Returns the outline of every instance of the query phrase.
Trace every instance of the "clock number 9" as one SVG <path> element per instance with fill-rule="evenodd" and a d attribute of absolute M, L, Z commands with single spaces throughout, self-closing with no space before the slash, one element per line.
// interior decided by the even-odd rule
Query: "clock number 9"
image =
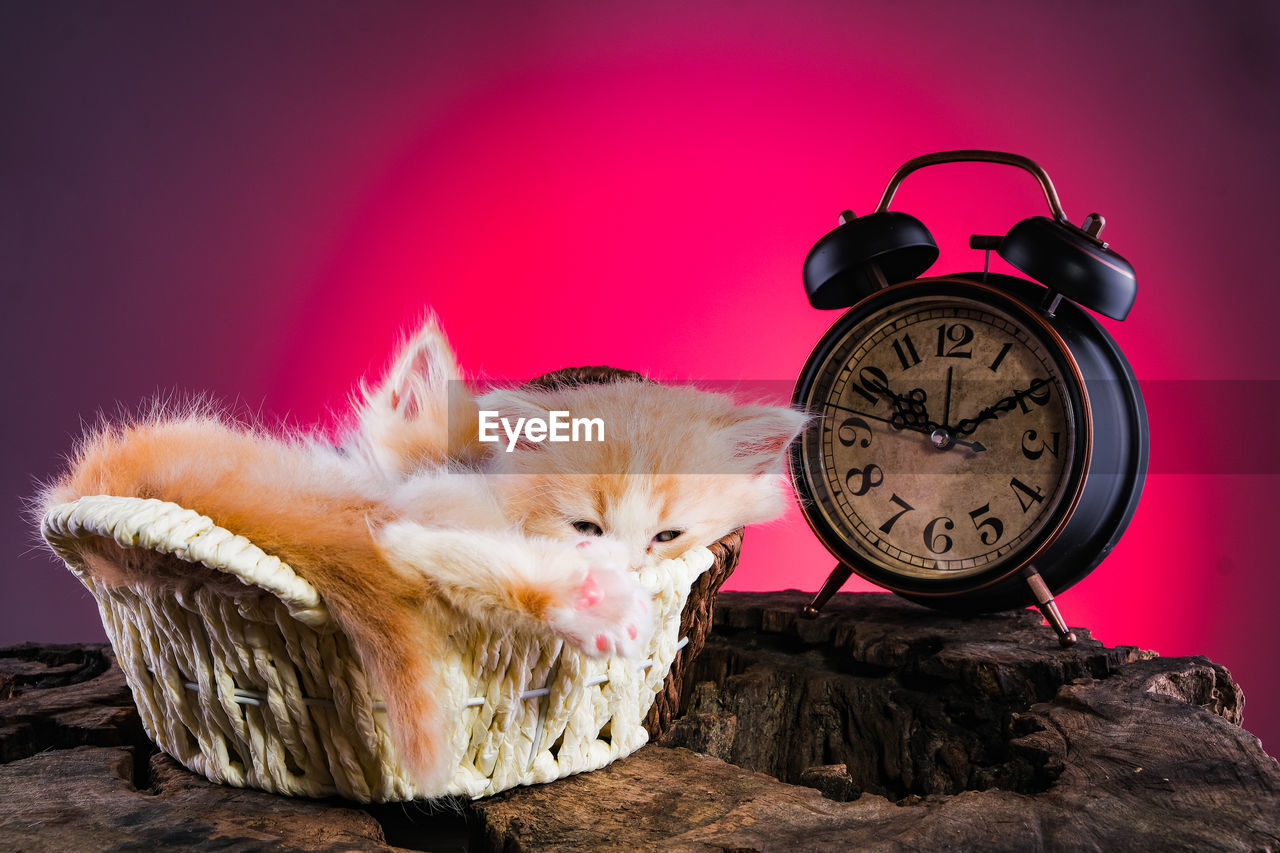
<path fill-rule="evenodd" d="M 868 423 L 860 417 L 850 417 L 842 421 L 837 430 L 837 435 L 840 442 L 845 448 L 857 443 L 863 448 L 867 448 L 871 442 L 872 432 Z M 866 431 L 867 437 L 858 440 L 858 429 Z"/>
<path fill-rule="evenodd" d="M 933 554 L 943 554 L 950 550 L 953 544 L 951 537 L 941 533 L 935 534 L 935 527 L 941 522 L 946 531 L 954 529 L 954 522 L 948 517 L 939 517 L 934 519 L 925 527 L 923 537 L 924 543 Z"/>
<path fill-rule="evenodd" d="M 866 465 L 863 469 L 853 468 L 848 472 L 845 479 L 846 485 L 854 496 L 861 496 L 866 494 L 869 490 L 883 484 L 883 470 L 877 465 L 873 463 Z M 859 486 L 855 489 L 853 483 L 855 475 L 861 478 Z"/>

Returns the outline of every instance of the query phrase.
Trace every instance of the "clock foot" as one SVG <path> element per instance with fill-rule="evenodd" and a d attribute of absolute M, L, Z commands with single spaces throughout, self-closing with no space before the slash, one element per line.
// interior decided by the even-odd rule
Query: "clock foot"
<path fill-rule="evenodd" d="M 808 619 L 812 619 L 818 616 L 821 609 L 849 578 L 853 571 L 839 562 L 830 574 L 822 587 L 809 604 L 804 606 L 801 610 L 801 616 Z"/>
<path fill-rule="evenodd" d="M 1072 646 L 1077 642 L 1077 637 L 1066 624 L 1054 600 L 1054 596 L 1036 570 L 1032 567 L 1028 567 L 1023 573 L 1036 599 L 1038 607 L 1046 620 L 1058 636 L 1060 645 L 1065 648 Z"/>

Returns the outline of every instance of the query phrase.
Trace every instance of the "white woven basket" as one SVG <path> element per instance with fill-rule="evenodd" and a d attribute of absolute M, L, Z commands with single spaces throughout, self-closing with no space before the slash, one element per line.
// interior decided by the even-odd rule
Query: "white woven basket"
<path fill-rule="evenodd" d="M 646 660 L 593 659 L 540 636 L 492 632 L 477 622 L 441 662 L 448 688 L 441 700 L 458 764 L 447 791 L 418 791 L 401 765 L 365 671 L 314 588 L 286 564 L 192 510 L 158 500 L 93 495 L 49 510 L 42 523 L 43 537 L 96 598 L 106 631 L 129 683 L 146 731 L 166 753 L 214 782 L 310 797 L 337 795 L 363 802 L 397 801 L 454 793 L 478 798 L 519 785 L 544 782 L 602 766 L 639 748 L 649 739 L 643 722 L 680 648 L 681 614 L 693 582 L 713 564 L 712 552 L 702 547 L 641 573 L 640 581 L 653 595 L 655 629 Z M 152 571 L 165 582 L 119 584 L 119 579 Z M 123 575 L 109 560 L 130 563 Z"/>

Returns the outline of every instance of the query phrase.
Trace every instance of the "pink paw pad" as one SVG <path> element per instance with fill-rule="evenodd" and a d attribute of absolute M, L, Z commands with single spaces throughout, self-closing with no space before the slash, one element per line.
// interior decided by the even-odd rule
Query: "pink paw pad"
<path fill-rule="evenodd" d="M 601 652 L 607 652 L 609 644 L 607 638 L 602 634 L 595 637 L 595 644 L 597 649 Z"/>
<path fill-rule="evenodd" d="M 626 630 L 630 639 L 635 640 L 638 634 L 638 628 L 634 625 L 628 625 Z"/>
<path fill-rule="evenodd" d="M 588 575 L 586 579 L 579 589 L 577 598 L 574 605 L 576 610 L 582 610 L 594 607 L 600 602 L 603 596 L 598 584 L 594 575 Z"/>

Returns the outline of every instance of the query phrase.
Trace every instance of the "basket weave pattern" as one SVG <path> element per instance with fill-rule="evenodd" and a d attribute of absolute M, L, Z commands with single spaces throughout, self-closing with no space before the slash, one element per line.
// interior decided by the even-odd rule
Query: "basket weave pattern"
<path fill-rule="evenodd" d="M 452 730 L 446 734 L 459 761 L 447 791 L 418 791 L 398 762 L 379 702 L 364 671 L 315 589 L 285 564 L 192 510 L 157 500 L 94 495 L 51 509 L 43 521 L 44 537 L 97 599 L 103 622 L 131 688 L 145 728 L 159 746 L 189 768 L 217 782 L 300 796 L 340 795 L 358 801 L 393 801 L 448 794 L 478 797 L 599 767 L 644 745 L 651 729 L 670 721 L 672 679 L 678 692 L 683 617 L 693 618 L 710 603 L 687 602 L 691 585 L 723 580 L 724 552 L 737 553 L 735 536 L 717 545 L 721 559 L 701 548 L 642 572 L 639 580 L 653 596 L 655 631 L 646 662 L 588 658 L 547 637 L 495 632 L 471 623 L 441 666 L 449 694 L 439 697 Z M 104 561 L 125 559 L 165 582 L 118 584 Z M 650 713 L 656 694 L 666 698 Z"/>

